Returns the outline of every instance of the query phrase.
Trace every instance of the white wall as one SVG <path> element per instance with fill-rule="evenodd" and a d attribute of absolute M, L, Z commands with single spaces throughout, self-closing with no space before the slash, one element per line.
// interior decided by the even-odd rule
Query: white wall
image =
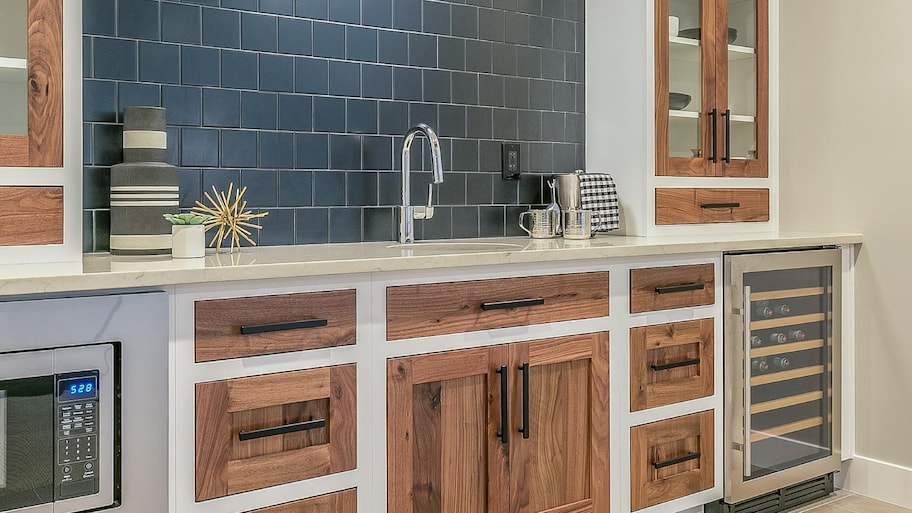
<path fill-rule="evenodd" d="M 912 502 L 912 359 L 912 216 L 912 47 L 908 42 L 912 26 L 912 0 L 788 0 L 781 2 L 781 155 L 781 229 L 863 232 L 865 241 L 857 257 L 856 279 L 857 397 L 856 452 L 865 464 L 854 467 L 870 475 L 872 459 L 893 465 L 872 464 L 881 470 L 902 474 L 905 485 L 877 487 L 868 476 L 850 475 L 846 486 L 894 502 Z"/>

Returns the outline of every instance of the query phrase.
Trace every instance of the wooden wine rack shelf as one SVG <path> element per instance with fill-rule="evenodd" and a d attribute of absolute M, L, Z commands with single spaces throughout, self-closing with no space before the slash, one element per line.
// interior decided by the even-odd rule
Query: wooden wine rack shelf
<path fill-rule="evenodd" d="M 769 356 L 796 352 L 820 348 L 824 347 L 824 341 L 821 339 L 815 339 L 770 346 L 751 349 L 750 354 L 751 358 L 764 357 Z"/>
<path fill-rule="evenodd" d="M 825 291 L 823 287 L 813 287 L 811 288 L 791 289 L 752 293 L 750 297 L 751 301 L 773 300 L 822 295 Z M 826 292 L 831 292 L 832 288 L 827 288 Z"/>
<path fill-rule="evenodd" d="M 815 391 L 781 398 L 752 405 L 750 409 L 752 414 L 762 413 L 797 405 L 817 401 L 824 397 L 823 391 Z"/>
<path fill-rule="evenodd" d="M 776 437 L 814 427 L 819 426 L 823 424 L 823 417 L 819 416 L 803 420 L 766 429 L 762 431 L 752 431 L 751 436 L 751 442 L 753 443 L 770 438 Z"/>
<path fill-rule="evenodd" d="M 750 381 L 751 386 L 755 386 L 784 381 L 821 374 L 824 372 L 824 365 L 806 367 L 790 370 L 771 373 L 752 377 Z"/>
<path fill-rule="evenodd" d="M 750 327 L 752 331 L 756 330 L 773 328 L 790 326 L 815 322 L 823 321 L 827 318 L 827 313 L 815 313 L 811 314 L 775 318 L 756 321 L 752 321 Z"/>

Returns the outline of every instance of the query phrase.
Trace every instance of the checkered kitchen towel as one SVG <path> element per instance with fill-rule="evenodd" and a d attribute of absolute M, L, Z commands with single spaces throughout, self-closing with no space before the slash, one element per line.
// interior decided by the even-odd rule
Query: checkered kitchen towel
<path fill-rule="evenodd" d="M 602 173 L 584 173 L 579 175 L 580 184 L 581 208 L 591 211 L 591 229 L 592 233 L 613 230 L 619 228 L 619 212 L 617 192 L 615 183 L 611 175 Z"/>

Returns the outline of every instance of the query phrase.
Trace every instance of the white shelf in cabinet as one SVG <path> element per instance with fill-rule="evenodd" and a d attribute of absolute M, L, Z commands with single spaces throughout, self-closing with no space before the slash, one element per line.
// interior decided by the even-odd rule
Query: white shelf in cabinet
<path fill-rule="evenodd" d="M 691 111 L 677 110 L 669 110 L 669 117 L 672 118 L 698 119 L 700 117 L 700 113 Z"/>
<path fill-rule="evenodd" d="M 754 48 L 736 45 L 728 45 L 728 55 L 729 61 L 735 61 L 740 60 L 751 59 L 756 57 L 756 51 Z"/>
<path fill-rule="evenodd" d="M 700 41 L 695 39 L 679 37 L 675 36 L 669 36 L 669 43 L 672 45 L 680 45 L 694 47 L 700 47 Z"/>
<path fill-rule="evenodd" d="M 0 69 L 26 69 L 27 63 L 26 59 L 20 58 L 0 57 Z"/>
<path fill-rule="evenodd" d="M 739 115 L 731 114 L 731 122 L 748 123 L 754 123 L 756 119 L 755 116 L 743 115 Z"/>

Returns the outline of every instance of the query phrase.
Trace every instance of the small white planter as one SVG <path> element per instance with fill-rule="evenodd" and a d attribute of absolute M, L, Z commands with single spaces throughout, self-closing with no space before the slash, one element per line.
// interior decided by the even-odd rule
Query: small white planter
<path fill-rule="evenodd" d="M 205 256 L 205 231 L 203 225 L 172 225 L 172 258 L 200 258 Z"/>

